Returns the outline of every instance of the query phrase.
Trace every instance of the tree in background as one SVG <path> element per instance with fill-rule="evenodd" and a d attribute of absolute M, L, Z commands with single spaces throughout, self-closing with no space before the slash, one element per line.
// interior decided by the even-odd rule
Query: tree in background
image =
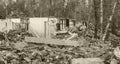
<path fill-rule="evenodd" d="M 94 34 L 95 38 L 98 38 L 98 36 L 102 35 L 102 37 L 104 32 L 104 34 L 106 33 L 106 29 L 105 29 L 108 23 L 109 19 L 110 16 L 113 15 L 112 21 L 110 26 L 112 27 L 112 33 L 120 33 L 115 31 L 117 31 L 117 30 L 113 28 L 119 28 L 120 26 L 116 24 L 120 23 L 119 18 L 120 7 L 119 4 L 120 1 L 118 0 L 118 4 L 116 6 L 115 11 L 114 9 L 115 13 L 113 14 L 111 14 L 113 9 L 115 0 L 102 0 L 104 1 L 100 0 L 9 0 L 7 1 L 8 5 L 6 7 L 5 2 L 4 0 L 0 0 L 0 13 L 1 17 L 6 17 L 6 9 L 7 11 L 7 16 L 19 18 L 18 17 L 24 16 L 23 15 L 27 17 L 46 17 L 50 16 L 60 18 L 69 18 L 76 19 L 76 21 L 80 22 L 82 21 L 86 21 L 88 25 L 89 23 L 90 25 L 90 23 L 94 25 L 95 26 L 94 31 L 95 33 Z M 100 33 L 101 31 L 102 33 Z"/>

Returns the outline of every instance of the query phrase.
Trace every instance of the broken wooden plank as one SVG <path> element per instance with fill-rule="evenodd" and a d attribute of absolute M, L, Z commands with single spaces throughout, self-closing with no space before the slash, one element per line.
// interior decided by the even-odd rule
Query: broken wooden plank
<path fill-rule="evenodd" d="M 104 64 L 103 60 L 99 58 L 79 58 L 77 59 L 73 59 L 71 60 L 71 64 Z"/>
<path fill-rule="evenodd" d="M 14 49 L 15 48 L 18 50 L 23 50 L 24 48 L 24 47 L 28 46 L 28 44 L 24 42 L 19 42 L 15 43 Z"/>
<path fill-rule="evenodd" d="M 57 31 L 56 34 L 64 34 L 68 32 L 69 31 Z"/>
<path fill-rule="evenodd" d="M 39 43 L 49 44 L 60 45 L 73 46 L 79 46 L 78 42 L 76 41 L 64 40 L 52 39 L 46 38 L 42 38 L 30 37 L 25 37 L 25 40 L 26 42 Z"/>

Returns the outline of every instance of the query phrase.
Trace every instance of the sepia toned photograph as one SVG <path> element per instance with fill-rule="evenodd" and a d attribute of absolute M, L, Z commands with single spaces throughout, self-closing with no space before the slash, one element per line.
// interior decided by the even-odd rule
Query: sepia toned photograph
<path fill-rule="evenodd" d="M 120 64 L 120 0 L 0 0 L 0 64 Z"/>

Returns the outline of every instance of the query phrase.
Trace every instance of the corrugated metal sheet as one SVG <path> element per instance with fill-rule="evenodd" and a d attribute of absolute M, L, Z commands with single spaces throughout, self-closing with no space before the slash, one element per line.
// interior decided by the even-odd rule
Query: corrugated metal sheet
<path fill-rule="evenodd" d="M 7 32 L 12 29 L 12 22 L 8 20 L 10 19 L 4 19 L 6 20 L 0 20 L 0 32 L 4 32 L 7 31 Z"/>
<path fill-rule="evenodd" d="M 4 32 L 6 29 L 6 24 L 4 20 L 0 20 L 0 32 Z"/>
<path fill-rule="evenodd" d="M 21 29 L 20 28 L 20 18 L 13 18 L 9 20 L 12 22 L 12 29 L 15 30 Z"/>
<path fill-rule="evenodd" d="M 30 20 L 29 28 L 29 32 L 30 32 L 36 36 L 37 37 L 51 37 L 51 32 L 53 34 L 56 29 L 55 28 L 57 21 L 57 19 L 55 18 L 49 18 L 49 20 L 48 22 L 48 18 L 30 18 L 29 22 Z M 51 20 L 54 20 L 55 22 L 54 24 L 53 22 L 53 25 Z"/>
<path fill-rule="evenodd" d="M 29 18 L 29 27 L 28 31 L 34 35 L 34 36 L 39 37 L 51 37 L 51 35 L 53 35 L 56 31 L 56 24 L 58 21 L 58 19 L 56 18 L 48 18 L 50 19 L 46 18 Z M 1 20 L 0 21 L 0 31 L 3 32 L 7 30 L 7 31 L 12 30 L 19 30 L 21 28 L 20 23 L 21 25 L 20 20 L 20 18 L 11 18 L 13 19 Z M 7 21 L 7 25 L 6 27 L 6 23 Z"/>

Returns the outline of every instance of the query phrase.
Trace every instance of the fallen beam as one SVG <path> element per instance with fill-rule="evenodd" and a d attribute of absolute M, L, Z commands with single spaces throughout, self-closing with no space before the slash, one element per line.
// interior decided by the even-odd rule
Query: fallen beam
<path fill-rule="evenodd" d="M 72 59 L 71 61 L 71 64 L 104 64 L 104 61 L 102 59 L 98 58 L 80 58 L 76 59 Z"/>
<path fill-rule="evenodd" d="M 78 42 L 76 41 L 64 40 L 52 39 L 46 38 L 42 38 L 30 37 L 25 37 L 25 41 L 27 42 L 38 43 L 50 44 L 59 45 L 72 46 L 79 46 Z"/>

